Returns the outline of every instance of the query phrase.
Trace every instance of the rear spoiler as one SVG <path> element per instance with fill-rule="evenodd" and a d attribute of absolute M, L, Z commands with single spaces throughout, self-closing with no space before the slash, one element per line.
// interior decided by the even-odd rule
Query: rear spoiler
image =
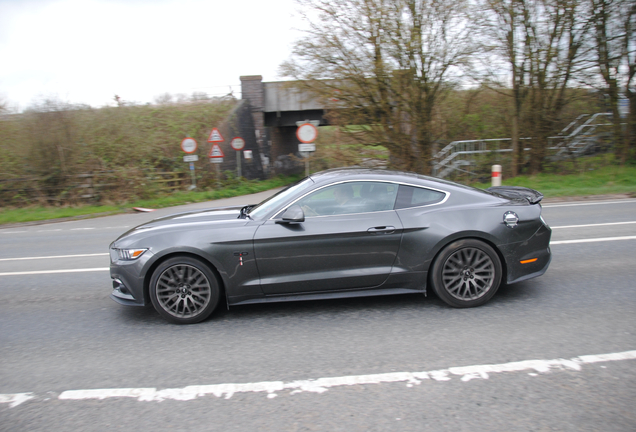
<path fill-rule="evenodd" d="M 543 195 L 539 192 L 530 188 L 513 186 L 497 186 L 495 187 L 491 187 L 485 190 L 487 191 L 507 198 L 516 199 L 525 199 L 531 204 L 537 204 L 543 199 Z"/>

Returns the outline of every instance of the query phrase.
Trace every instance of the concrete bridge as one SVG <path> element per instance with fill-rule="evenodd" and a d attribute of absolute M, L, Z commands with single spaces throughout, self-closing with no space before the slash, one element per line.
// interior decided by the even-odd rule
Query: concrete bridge
<path fill-rule="evenodd" d="M 297 126 L 296 122 L 305 120 L 318 121 L 320 126 L 329 124 L 324 117 L 325 107 L 315 98 L 290 86 L 290 82 L 262 82 L 262 76 L 241 76 L 242 99 L 249 101 L 254 124 L 258 146 L 261 154 L 265 156 L 270 171 L 277 173 L 302 172 L 302 166 L 294 163 L 288 158 L 288 154 L 297 154 L 299 141 L 296 136 Z"/>

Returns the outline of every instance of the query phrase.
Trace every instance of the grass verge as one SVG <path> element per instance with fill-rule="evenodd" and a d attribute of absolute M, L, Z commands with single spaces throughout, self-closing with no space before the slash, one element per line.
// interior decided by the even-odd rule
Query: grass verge
<path fill-rule="evenodd" d="M 281 187 L 297 181 L 300 177 L 278 177 L 262 181 L 235 180 L 230 184 L 218 190 L 200 191 L 181 191 L 151 199 L 147 199 L 113 205 L 95 205 L 60 207 L 54 207 L 32 206 L 23 208 L 7 209 L 0 210 L 0 225 L 5 224 L 29 222 L 63 218 L 100 216 L 128 212 L 132 207 L 161 208 L 246 195 Z"/>
<path fill-rule="evenodd" d="M 636 167 L 630 166 L 610 166 L 589 169 L 575 174 L 564 175 L 554 174 L 541 174 L 533 176 L 520 176 L 503 180 L 503 185 L 528 187 L 539 191 L 547 198 L 556 197 L 613 194 L 636 194 Z M 481 183 L 472 185 L 481 188 L 489 188 L 491 183 Z"/>
<path fill-rule="evenodd" d="M 64 207 L 32 207 L 0 210 L 0 225 L 5 224 L 83 216 L 87 217 L 128 212 L 133 207 L 160 208 L 245 195 L 281 187 L 296 181 L 298 177 L 278 177 L 263 181 L 236 181 L 219 190 L 182 192 L 178 192 L 160 197 L 115 205 Z M 608 194 L 631 194 L 636 196 L 636 166 L 614 166 L 610 165 L 591 169 L 568 175 L 548 174 L 541 174 L 534 176 L 520 176 L 504 180 L 503 185 L 522 186 L 538 190 L 547 198 L 555 197 L 601 195 Z M 490 182 L 472 185 L 484 189 L 490 187 Z"/>

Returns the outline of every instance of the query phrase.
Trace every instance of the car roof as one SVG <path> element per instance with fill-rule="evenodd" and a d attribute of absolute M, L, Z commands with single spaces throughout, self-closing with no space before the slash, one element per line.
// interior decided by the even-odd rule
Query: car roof
<path fill-rule="evenodd" d="M 343 181 L 368 180 L 390 181 L 394 182 L 403 183 L 443 190 L 449 192 L 458 192 L 481 196 L 485 195 L 493 197 L 494 195 L 486 191 L 450 181 L 410 172 L 405 172 L 381 169 L 363 168 L 337 168 L 311 174 L 310 177 L 316 184 L 323 184 L 330 183 L 336 180 Z"/>

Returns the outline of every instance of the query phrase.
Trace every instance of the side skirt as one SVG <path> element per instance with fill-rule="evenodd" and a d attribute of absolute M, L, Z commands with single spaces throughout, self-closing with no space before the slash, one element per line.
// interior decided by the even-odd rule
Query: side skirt
<path fill-rule="evenodd" d="M 232 302 L 232 298 L 228 298 L 228 305 L 234 306 L 239 305 L 261 303 L 271 303 L 297 301 L 324 300 L 325 299 L 351 298 L 403 294 L 426 294 L 426 289 L 392 288 L 390 289 L 382 289 L 362 290 L 339 292 L 317 293 L 289 295 L 273 296 L 243 300 Z"/>

